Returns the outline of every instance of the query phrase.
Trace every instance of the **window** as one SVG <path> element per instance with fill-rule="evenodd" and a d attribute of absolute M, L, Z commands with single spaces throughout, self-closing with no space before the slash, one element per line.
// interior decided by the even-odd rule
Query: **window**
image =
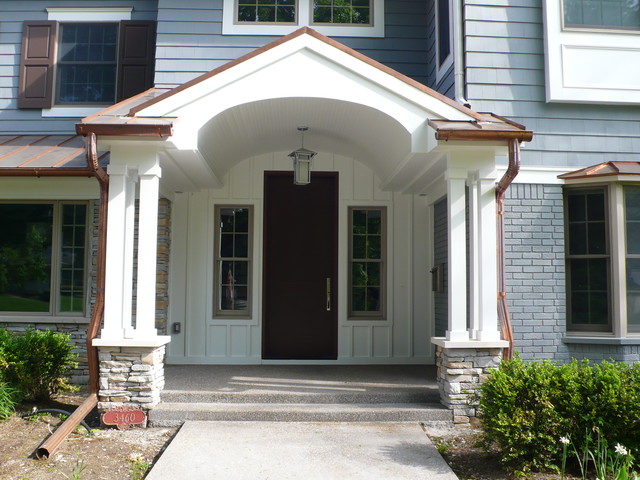
<path fill-rule="evenodd" d="M 28 21 L 24 23 L 18 102 L 19 108 L 32 108 L 49 109 L 55 106 L 107 105 L 128 98 L 149 88 L 153 83 L 153 67 L 155 32 L 155 21 L 88 22 Z"/>
<path fill-rule="evenodd" d="M 86 203 L 72 203 L 52 202 L 48 203 L 0 203 L 0 312 L 13 313 L 17 312 L 56 315 L 79 315 L 84 313 L 86 301 L 86 261 L 87 237 L 86 233 L 87 207 Z"/>
<path fill-rule="evenodd" d="M 386 209 L 382 207 L 350 207 L 349 212 L 349 236 L 349 316 L 355 318 L 385 318 L 385 303 L 386 267 L 385 263 L 386 251 Z"/>
<path fill-rule="evenodd" d="M 567 187 L 565 191 L 567 302 L 567 331 L 572 332 L 598 332 L 613 333 L 617 338 L 640 333 L 640 186 L 612 181 L 607 186 L 579 187 Z"/>
<path fill-rule="evenodd" d="M 118 24 L 108 23 L 67 23 L 60 25 L 60 37 L 58 47 L 57 87 L 56 104 L 80 103 L 93 104 L 109 104 L 114 103 L 116 97 L 115 93 L 117 65 L 117 44 Z"/>
<path fill-rule="evenodd" d="M 303 26 L 311 26 L 324 35 L 382 37 L 384 33 L 384 0 L 224 0 L 223 13 L 223 34 L 266 35 L 283 35 Z"/>
<path fill-rule="evenodd" d="M 640 187 L 636 186 L 625 185 L 624 190 L 626 245 L 626 257 L 625 261 L 626 273 L 627 326 L 628 332 L 640 333 Z"/>
<path fill-rule="evenodd" d="M 632 29 L 636 30 L 640 29 L 640 3 L 636 0 L 564 0 L 564 26 L 571 27 L 609 28 L 620 29 Z"/>
<path fill-rule="evenodd" d="M 235 316 L 248 317 L 251 313 L 251 294 L 252 232 L 253 212 L 251 206 L 217 206 L 215 210 L 215 271 L 214 314 L 218 316 Z"/>
<path fill-rule="evenodd" d="M 640 104 L 640 4 L 635 0 L 543 0 L 544 12 L 543 18 L 545 49 L 546 100 L 550 102 L 629 104 Z"/>
<path fill-rule="evenodd" d="M 607 239 L 606 196 L 604 188 L 584 190 L 572 190 L 567 192 L 565 197 L 566 213 L 566 270 L 568 282 L 568 315 L 569 321 L 568 330 L 599 331 L 611 331 L 611 318 L 609 305 L 610 291 L 609 271 L 610 267 L 609 249 Z"/>
<path fill-rule="evenodd" d="M 452 20 L 450 0 L 438 0 L 435 2 L 436 8 L 436 53 L 437 57 L 436 80 L 438 82 L 446 75 L 453 63 L 452 48 L 453 40 L 452 33 Z"/>

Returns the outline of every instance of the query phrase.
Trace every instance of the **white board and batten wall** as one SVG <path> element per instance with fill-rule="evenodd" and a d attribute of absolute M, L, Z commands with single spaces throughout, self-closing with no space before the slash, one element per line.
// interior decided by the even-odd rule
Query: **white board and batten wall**
<path fill-rule="evenodd" d="M 167 363 L 198 364 L 244 364 L 275 363 L 279 361 L 263 361 L 261 357 L 262 330 L 263 192 L 265 171 L 291 171 L 292 165 L 285 151 L 246 159 L 235 166 L 226 174 L 221 189 L 175 194 L 172 210 L 172 236 L 170 282 L 170 325 L 180 323 L 180 333 L 172 333 L 172 340 L 168 347 Z M 320 153 L 314 159 L 313 171 L 337 171 L 339 175 L 339 191 L 338 361 L 292 361 L 298 363 L 378 364 L 431 364 L 434 357 L 430 340 L 433 334 L 431 298 L 429 291 L 429 210 L 421 197 L 381 191 L 377 186 L 379 182 L 373 171 L 359 161 L 329 153 Z M 348 211 L 349 206 L 386 206 L 387 213 L 387 315 L 385 320 L 351 320 L 347 319 Z M 213 313 L 214 269 L 214 210 L 217 205 L 253 205 L 252 315 L 250 319 L 215 317 Z"/>

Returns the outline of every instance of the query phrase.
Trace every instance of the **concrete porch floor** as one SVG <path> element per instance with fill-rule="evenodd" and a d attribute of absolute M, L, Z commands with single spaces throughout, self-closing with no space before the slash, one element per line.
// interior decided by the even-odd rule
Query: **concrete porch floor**
<path fill-rule="evenodd" d="M 412 365 L 359 366 L 331 365 L 202 365 L 198 366 L 168 365 L 165 369 L 165 387 L 162 393 L 162 403 L 150 412 L 149 418 L 152 425 L 176 425 L 188 420 L 243 421 L 348 421 L 393 421 L 451 422 L 451 411 L 441 405 L 434 366 Z"/>
<path fill-rule="evenodd" d="M 279 402 L 284 400 L 314 403 L 325 403 L 328 399 L 338 403 L 350 403 L 359 399 L 387 399 L 400 398 L 413 401 L 435 403 L 439 402 L 439 394 L 436 379 L 436 367 L 429 365 L 166 365 L 165 370 L 165 386 L 162 397 L 190 396 L 194 398 L 206 396 L 213 401 L 238 400 L 242 397 L 246 397 L 245 401 L 254 400 Z"/>

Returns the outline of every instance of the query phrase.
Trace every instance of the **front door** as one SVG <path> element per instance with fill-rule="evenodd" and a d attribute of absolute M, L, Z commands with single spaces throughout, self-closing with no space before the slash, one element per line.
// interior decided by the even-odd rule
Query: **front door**
<path fill-rule="evenodd" d="M 337 267 L 338 173 L 314 172 L 308 185 L 294 185 L 292 172 L 265 172 L 264 239 L 263 343 L 262 355 L 264 359 L 337 359 Z"/>

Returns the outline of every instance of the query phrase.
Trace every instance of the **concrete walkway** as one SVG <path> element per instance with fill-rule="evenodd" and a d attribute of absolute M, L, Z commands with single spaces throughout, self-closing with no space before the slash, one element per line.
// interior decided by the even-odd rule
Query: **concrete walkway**
<path fill-rule="evenodd" d="M 284 480 L 288 479 L 315 480 L 383 480 L 405 479 L 458 480 L 439 454 L 418 423 L 309 423 L 287 422 L 199 422 L 186 422 L 146 478 L 150 480 L 169 480 L 178 479 L 201 480 Z"/>

